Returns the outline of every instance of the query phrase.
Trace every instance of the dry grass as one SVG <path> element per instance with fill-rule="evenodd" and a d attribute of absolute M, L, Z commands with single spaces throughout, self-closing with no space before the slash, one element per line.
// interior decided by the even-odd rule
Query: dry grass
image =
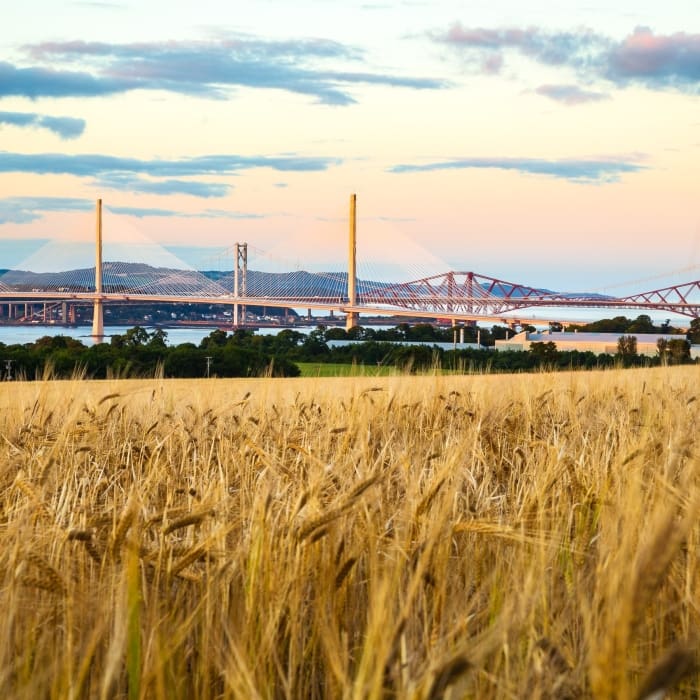
<path fill-rule="evenodd" d="M 700 487 L 696 438 L 700 413 L 700 373 L 694 367 L 624 372 L 465 377 L 12 383 L 0 386 L 0 597 L 4 631 L 0 644 L 0 696 L 18 698 L 142 697 L 165 698 L 635 698 L 668 688 L 670 697 L 698 697 L 700 686 L 695 670 L 700 591 L 698 559 Z"/>

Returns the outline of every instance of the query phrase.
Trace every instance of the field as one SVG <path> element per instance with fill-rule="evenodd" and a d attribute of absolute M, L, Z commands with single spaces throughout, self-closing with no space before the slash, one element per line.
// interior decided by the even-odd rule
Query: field
<path fill-rule="evenodd" d="M 302 362 L 295 362 L 301 371 L 301 376 L 310 378 L 327 377 L 361 377 L 394 376 L 403 373 L 393 365 L 373 366 L 369 366 L 354 364 Z"/>
<path fill-rule="evenodd" d="M 0 696 L 10 698 L 640 698 L 666 687 L 673 698 L 698 698 L 697 643 L 700 615 L 698 421 L 700 417 L 700 369 L 681 367 L 650 370 L 487 376 L 358 377 L 279 380 L 142 380 L 11 383 L 0 385 L 1 510 L 0 515 L 0 609 L 4 618 L 0 649 Z"/>

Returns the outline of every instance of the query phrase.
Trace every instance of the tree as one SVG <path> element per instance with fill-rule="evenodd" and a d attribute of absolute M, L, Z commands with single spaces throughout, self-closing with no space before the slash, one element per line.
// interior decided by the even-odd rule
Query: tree
<path fill-rule="evenodd" d="M 79 340 L 66 336 L 59 335 L 55 336 L 43 336 L 35 341 L 34 346 L 37 350 L 53 351 L 69 349 L 79 351 L 85 349 L 85 346 Z"/>
<path fill-rule="evenodd" d="M 227 333 L 221 329 L 216 329 L 200 341 L 200 348 L 207 349 L 214 347 L 221 347 L 225 345 L 227 341 Z"/>
<path fill-rule="evenodd" d="M 160 328 L 158 328 L 150 334 L 148 344 L 149 348 L 156 349 L 165 349 L 167 346 L 166 339 L 167 341 L 167 332 L 166 332 Z"/>
<path fill-rule="evenodd" d="M 133 347 L 139 347 L 147 344 L 150 336 L 146 329 L 137 325 L 127 330 L 124 336 L 124 341 L 125 345 Z"/>
<path fill-rule="evenodd" d="M 611 319 L 602 319 L 583 326 L 579 326 L 580 329 L 590 332 L 607 333 L 625 333 L 631 323 L 630 320 L 623 316 L 617 316 Z"/>
<path fill-rule="evenodd" d="M 362 340 L 366 339 L 366 329 L 361 326 L 354 326 L 343 333 L 345 334 L 342 338 L 353 340 Z M 338 336 L 330 334 L 340 329 L 329 329 L 326 333 L 326 340 L 337 339 L 342 339 Z"/>
<path fill-rule="evenodd" d="M 688 333 L 688 340 L 693 344 L 700 344 L 700 318 L 695 318 L 691 321 Z"/>
<path fill-rule="evenodd" d="M 407 323 L 401 323 L 396 326 L 394 330 L 398 340 L 404 340 L 408 338 L 410 331 L 410 325 Z"/>
<path fill-rule="evenodd" d="M 540 364 L 553 363 L 558 357 L 558 351 L 555 343 L 551 341 L 547 342 L 535 342 L 531 343 L 529 351 L 532 357 L 537 360 Z"/>
<path fill-rule="evenodd" d="M 663 365 L 668 362 L 669 350 L 669 341 L 664 338 L 659 338 L 657 342 L 657 351 Z"/>
<path fill-rule="evenodd" d="M 273 336 L 265 336 L 268 341 L 268 350 L 272 352 L 275 356 L 286 356 L 295 353 L 300 344 L 305 340 L 306 336 L 301 332 L 289 329 L 286 329 Z"/>
<path fill-rule="evenodd" d="M 303 344 L 303 350 L 306 356 L 314 358 L 328 353 L 328 347 L 325 341 L 325 326 L 319 325 L 316 329 L 310 332 Z"/>
<path fill-rule="evenodd" d="M 348 335 L 345 329 L 341 327 L 333 327 L 327 329 L 325 333 L 325 340 L 342 340 L 347 339 Z"/>
<path fill-rule="evenodd" d="M 619 337 L 617 347 L 617 356 L 626 363 L 630 362 L 638 357 L 637 344 L 637 337 L 630 335 L 623 335 Z"/>
<path fill-rule="evenodd" d="M 634 321 L 629 324 L 626 330 L 629 333 L 653 333 L 656 329 L 649 315 L 641 314 Z"/>
<path fill-rule="evenodd" d="M 681 364 L 690 361 L 690 346 L 686 339 L 679 338 L 677 339 L 672 339 L 668 341 L 668 348 L 671 364 Z"/>
<path fill-rule="evenodd" d="M 413 326 L 409 326 L 405 334 L 407 340 L 410 340 L 422 342 L 440 341 L 439 332 L 432 325 L 423 323 L 421 324 L 417 324 Z"/>
<path fill-rule="evenodd" d="M 125 336 L 121 334 L 115 334 L 110 337 L 110 344 L 112 347 L 120 349 L 124 347 L 125 343 Z"/>

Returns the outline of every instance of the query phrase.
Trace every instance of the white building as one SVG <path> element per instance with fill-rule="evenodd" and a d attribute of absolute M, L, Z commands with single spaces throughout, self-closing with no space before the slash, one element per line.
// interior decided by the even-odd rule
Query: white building
<path fill-rule="evenodd" d="M 339 339 L 335 340 L 329 340 L 325 342 L 329 348 L 338 347 L 344 347 L 357 344 L 361 345 L 367 342 L 375 342 L 387 345 L 404 346 L 419 346 L 436 347 L 446 351 L 455 349 L 460 350 L 470 349 L 475 350 L 488 350 L 491 348 L 475 343 L 459 342 L 455 343 L 432 341 L 390 341 L 373 339 L 363 340 Z"/>
<path fill-rule="evenodd" d="M 496 340 L 496 350 L 511 350 L 528 351 L 533 343 L 554 342 L 558 351 L 590 351 L 596 354 L 616 354 L 618 350 L 618 339 L 623 336 L 634 336 L 637 341 L 637 351 L 639 355 L 654 356 L 658 355 L 658 343 L 659 339 L 672 340 L 685 339 L 685 335 L 636 333 L 600 333 L 578 332 L 530 332 L 524 331 L 506 340 Z M 697 348 L 691 348 L 691 356 L 695 355 L 692 350 Z"/>

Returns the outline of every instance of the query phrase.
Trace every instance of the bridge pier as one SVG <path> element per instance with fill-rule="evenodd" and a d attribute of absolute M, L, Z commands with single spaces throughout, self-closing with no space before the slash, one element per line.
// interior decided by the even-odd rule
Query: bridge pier
<path fill-rule="evenodd" d="M 95 276 L 95 291 L 96 295 L 102 295 L 103 291 L 102 280 L 102 200 L 98 198 L 96 206 L 96 253 Z M 95 297 L 93 309 L 92 336 L 96 342 L 103 342 L 104 336 L 104 328 L 103 305 L 102 299 L 98 296 Z"/>
<path fill-rule="evenodd" d="M 92 329 L 91 336 L 98 342 L 102 342 L 104 338 L 103 303 L 101 299 L 94 300 L 93 313 Z"/>

